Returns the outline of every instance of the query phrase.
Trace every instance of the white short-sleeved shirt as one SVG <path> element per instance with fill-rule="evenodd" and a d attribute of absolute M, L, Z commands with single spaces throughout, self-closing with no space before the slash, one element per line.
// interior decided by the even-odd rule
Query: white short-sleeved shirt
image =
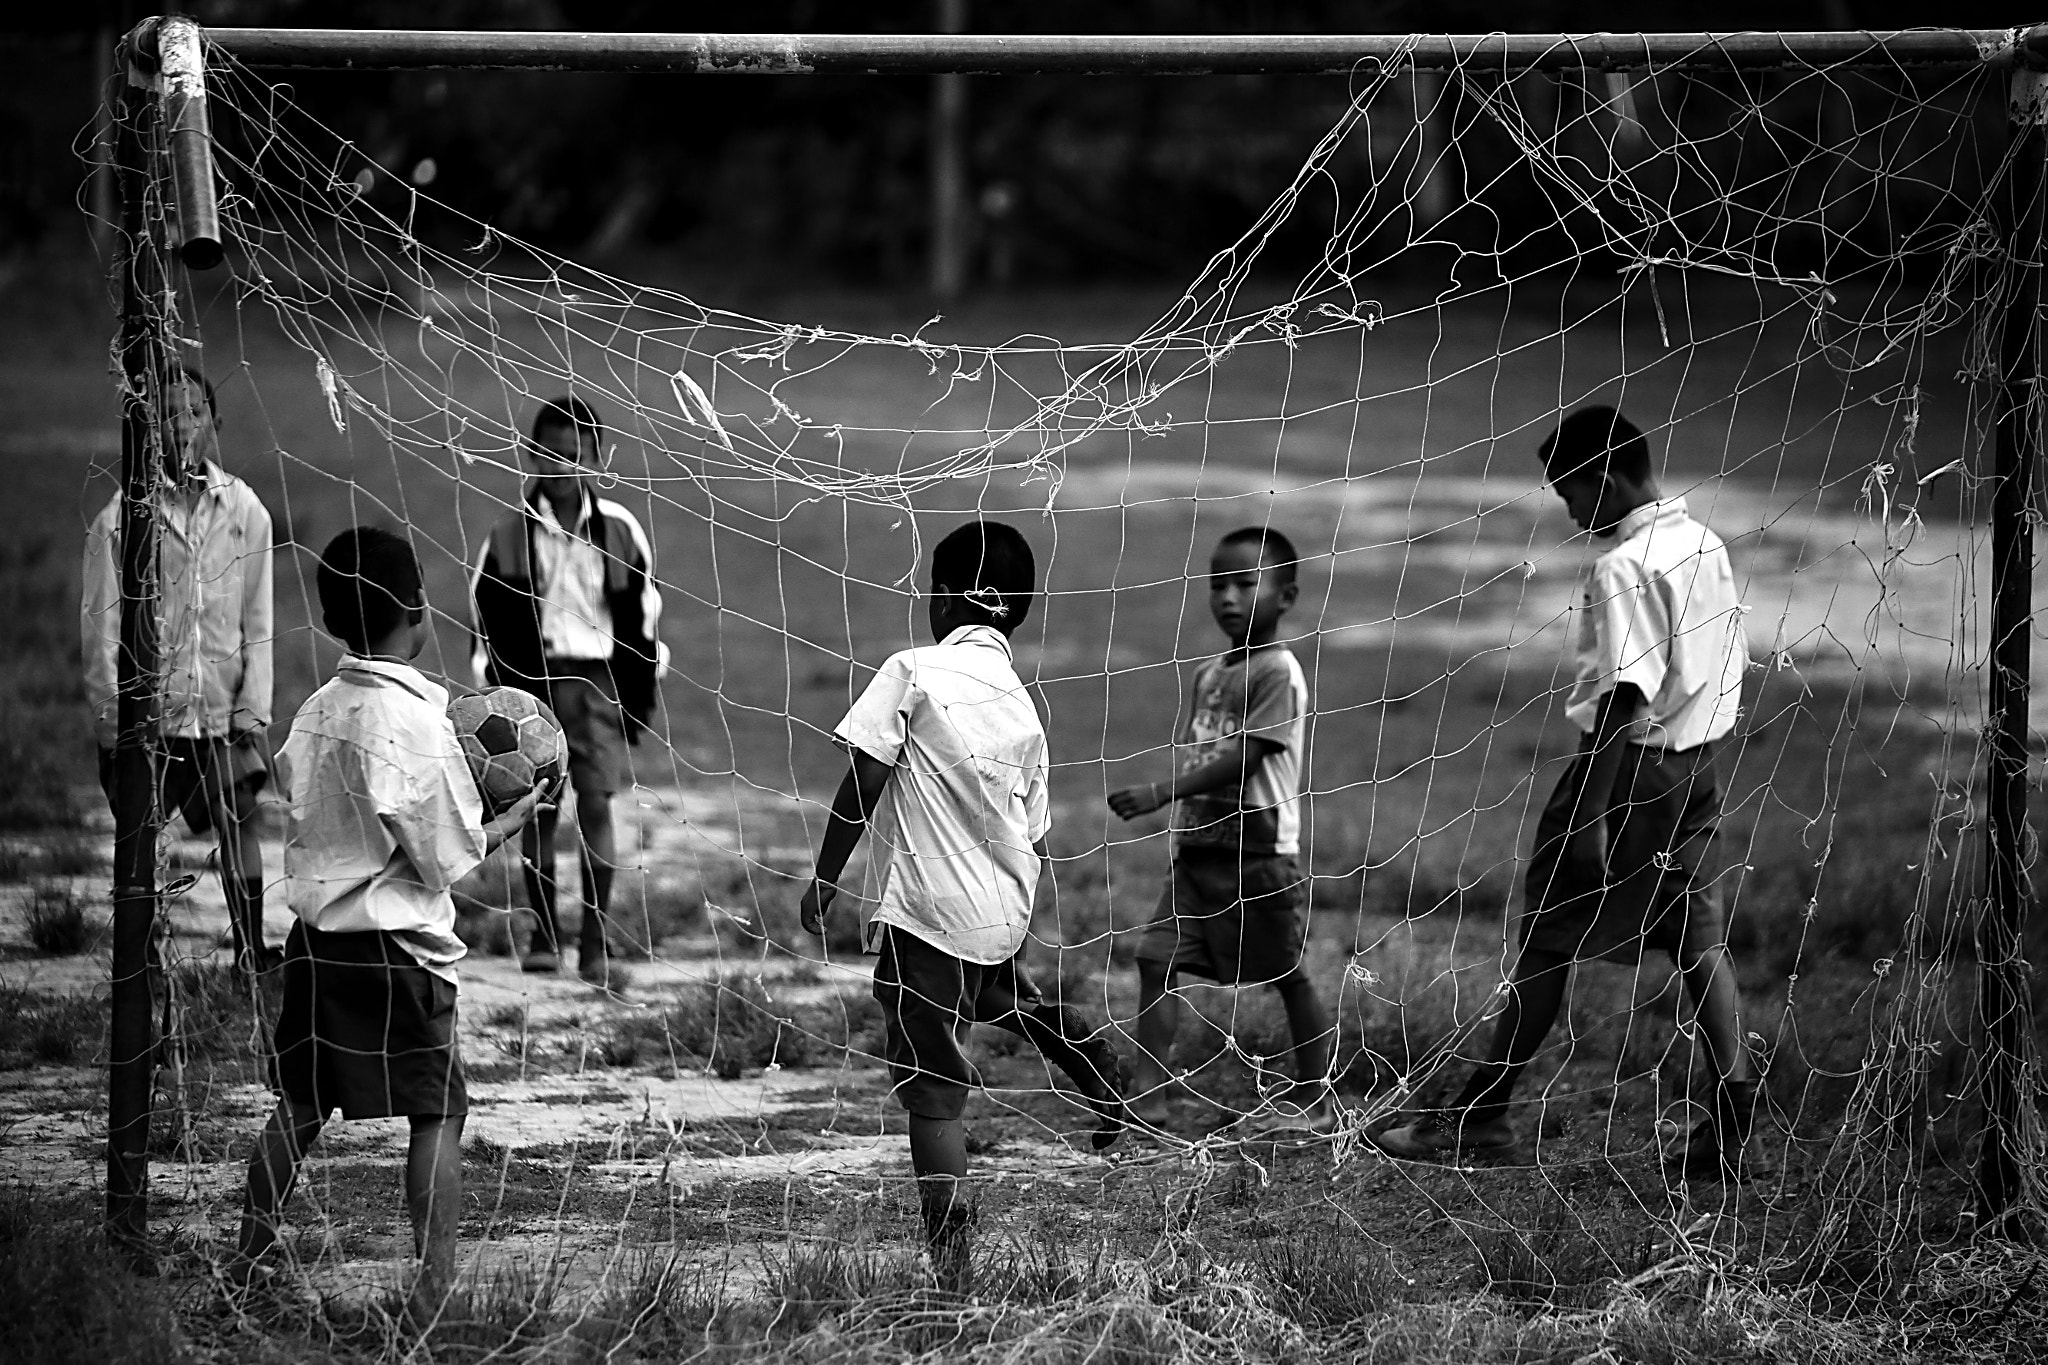
<path fill-rule="evenodd" d="M 869 929 L 871 950 L 877 925 L 893 925 L 960 959 L 983 964 L 1004 963 L 1021 949 L 1029 925 L 1040 864 L 1033 847 L 1049 830 L 1047 741 L 1038 713 L 1015 671 L 1008 639 L 990 626 L 976 625 L 953 630 L 940 644 L 892 654 L 833 733 L 840 742 L 895 769 L 868 831 L 883 883 Z"/>
<path fill-rule="evenodd" d="M 1729 734 L 1739 713 L 1741 680 L 1748 663 L 1740 602 L 1726 549 L 1718 535 L 1688 515 L 1684 498 L 1649 503 L 1632 511 L 1614 528 L 1612 546 L 1596 558 L 1582 595 L 1574 630 L 1575 680 L 1565 707 L 1567 718 L 1588 734 L 1595 729 L 1601 698 L 1622 682 L 1636 685 L 1648 704 L 1636 721 L 1632 739 L 1656 747 L 1682 752 Z"/>
<path fill-rule="evenodd" d="M 306 925 L 329 932 L 390 930 L 423 967 L 459 986 L 455 964 L 467 950 L 456 934 L 452 886 L 482 861 L 487 851 L 482 802 L 447 715 L 447 692 L 407 664 L 345 655 L 334 678 L 310 696 L 296 714 L 278 765 L 290 812 L 284 858 L 290 908 Z"/>
<path fill-rule="evenodd" d="M 1226 653 L 1204 661 L 1194 676 L 1188 707 L 1176 743 L 1182 771 L 1208 761 L 1218 742 L 1238 736 L 1259 738 L 1276 746 L 1254 770 L 1241 791 L 1220 789 L 1180 799 L 1171 818 L 1174 844 L 1179 847 L 1224 847 L 1256 854 L 1294 855 L 1300 849 L 1300 792 L 1308 691 L 1302 669 L 1289 647 L 1275 643 L 1236 657 Z"/>

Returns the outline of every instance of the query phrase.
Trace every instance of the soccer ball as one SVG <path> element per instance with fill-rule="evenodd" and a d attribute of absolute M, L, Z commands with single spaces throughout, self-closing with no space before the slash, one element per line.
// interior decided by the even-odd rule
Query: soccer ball
<path fill-rule="evenodd" d="M 529 693 L 509 687 L 499 687 L 455 698 L 449 704 L 448 715 L 488 813 L 494 816 L 511 806 L 537 787 L 558 781 L 567 760 L 566 738 L 552 710 Z"/>

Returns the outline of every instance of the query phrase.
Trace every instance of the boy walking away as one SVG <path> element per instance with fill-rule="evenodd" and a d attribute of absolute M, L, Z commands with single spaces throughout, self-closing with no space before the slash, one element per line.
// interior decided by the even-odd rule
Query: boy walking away
<path fill-rule="evenodd" d="M 657 641 L 661 604 L 649 538 L 625 506 L 595 496 L 589 484 L 601 461 L 604 431 L 592 409 L 577 397 L 548 402 L 535 416 L 526 455 L 529 474 L 520 505 L 492 527 L 473 580 L 478 682 L 526 690 L 552 707 L 568 739 L 570 781 L 576 793 L 584 908 L 577 965 L 584 980 L 609 985 L 606 933 L 615 862 L 611 798 L 631 781 L 628 745 L 637 744 L 650 723 L 664 651 Z M 555 972 L 560 964 L 554 814 L 545 812 L 523 837 L 524 875 L 538 927 L 522 966 L 530 972 Z"/>
<path fill-rule="evenodd" d="M 163 488 L 155 514 L 161 529 L 159 569 L 162 711 L 155 745 L 160 804 L 183 814 L 194 833 L 216 832 L 237 972 L 274 968 L 280 955 L 264 945 L 262 923 L 264 884 L 258 825 L 259 796 L 270 775 L 266 736 L 272 705 L 272 522 L 253 490 L 218 464 L 219 421 L 212 387 L 198 370 L 183 365 L 173 373 L 165 395 L 169 412 L 160 436 Z M 85 688 L 93 713 L 101 783 L 111 800 L 120 639 L 121 496 L 117 493 L 93 521 L 84 548 L 81 632 Z"/>
<path fill-rule="evenodd" d="M 284 863 L 295 922 L 285 947 L 283 1004 L 275 1028 L 272 1069 L 279 1100 L 251 1160 L 233 1279 L 246 1284 L 271 1243 L 300 1164 L 333 1109 L 349 1119 L 405 1115 L 412 1124 L 405 1184 L 420 1269 L 410 1307 L 417 1321 L 435 1313 L 451 1285 L 460 1208 L 460 1139 L 468 1103 L 456 1032 L 457 972 L 465 947 L 455 933 L 451 886 L 531 818 L 544 796 L 536 789 L 489 823 L 446 713 L 447 692 L 410 666 L 430 634 L 417 559 L 404 539 L 361 526 L 337 537 L 324 551 L 316 580 L 326 629 L 348 648 L 334 677 L 301 706 L 280 757 L 291 816 Z"/>
<path fill-rule="evenodd" d="M 1093 1141 L 1098 1150 L 1115 1142 L 1125 1123 L 1121 1072 L 1114 1050 L 1073 1009 L 1043 1000 L 1020 963 L 1049 832 L 1047 742 L 1038 714 L 1014 669 L 1009 638 L 1027 617 L 1035 592 L 1035 559 L 1021 534 L 1004 523 L 974 520 L 949 533 L 932 554 L 928 623 L 937 644 L 891 655 L 834 732 L 851 755 L 800 910 L 803 926 L 822 936 L 847 861 L 867 827 L 882 876 L 878 905 L 866 930 L 866 950 L 879 954 L 873 989 L 886 1017 L 887 1057 L 896 1097 L 909 1113 L 909 1141 L 934 1268 L 943 1288 L 967 1293 L 972 1209 L 960 1188 L 967 1169 L 963 1113 L 968 1092 L 980 1079 L 962 1049 L 970 1023 L 985 1023 L 1021 1035 L 1068 1076 L 1099 1117 Z"/>
<path fill-rule="evenodd" d="M 1564 710 L 1584 740 L 1541 815 L 1527 874 L 1521 948 L 1487 1054 L 1450 1110 L 1430 1113 L 1376 1137 L 1379 1148 L 1398 1157 L 1439 1161 L 1513 1146 L 1507 1111 L 1515 1085 L 1558 1017 L 1573 962 L 1597 956 L 1635 962 L 1647 946 L 1672 954 L 1715 1069 L 1711 1115 L 1664 1145 L 1663 1158 L 1682 1175 L 1738 1175 L 1757 1096 L 1740 1030 L 1737 984 L 1727 953 L 1715 848 L 1722 805 L 1713 765 L 1714 746 L 1736 723 L 1747 656 L 1731 565 L 1720 538 L 1688 514 L 1684 499 L 1661 499 L 1644 435 L 1611 407 L 1588 407 L 1568 416 L 1540 448 L 1547 480 L 1579 526 L 1607 545 L 1593 563 L 1574 626 L 1575 679 Z"/>
<path fill-rule="evenodd" d="M 1158 1128 L 1169 1121 L 1169 1058 L 1180 1017 L 1174 978 L 1185 972 L 1230 986 L 1271 985 L 1283 1000 L 1293 1044 L 1296 1080 L 1290 1093 L 1248 1126 L 1251 1134 L 1322 1136 L 1335 1131 L 1337 1118 L 1329 1087 L 1332 1025 L 1302 964 L 1307 928 L 1305 881 L 1299 869 L 1300 799 L 1307 688 L 1298 660 L 1277 638 L 1281 620 L 1298 598 L 1297 553 L 1287 537 L 1270 528 L 1246 527 L 1224 535 L 1213 553 L 1210 572 L 1210 611 L 1231 647 L 1198 667 L 1176 746 L 1179 770 L 1164 781 L 1114 791 L 1107 802 L 1126 821 L 1174 802 L 1172 868 L 1154 920 L 1140 938 L 1139 1080 L 1144 1093 L 1134 1112 Z"/>

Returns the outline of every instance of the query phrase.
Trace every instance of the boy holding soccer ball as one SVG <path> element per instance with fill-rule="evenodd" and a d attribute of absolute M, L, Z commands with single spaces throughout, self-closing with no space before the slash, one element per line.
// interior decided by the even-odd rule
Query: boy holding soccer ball
<path fill-rule="evenodd" d="M 351 1119 L 403 1115 L 412 1123 L 405 1186 L 421 1268 L 410 1305 L 417 1317 L 435 1313 L 452 1282 L 460 1197 L 460 1139 L 468 1104 L 456 1035 L 457 963 L 466 949 L 456 934 L 452 885 L 533 818 L 545 796 L 538 787 L 489 821 L 447 713 L 447 692 L 411 666 L 430 635 L 418 563 L 407 541 L 386 531 L 360 526 L 335 538 L 323 553 L 316 580 L 326 629 L 348 648 L 336 674 L 298 710 L 278 764 L 290 809 L 285 859 L 289 903 L 297 919 L 285 946 L 283 1001 L 274 1034 L 272 1080 L 280 1098 L 251 1159 L 233 1278 L 245 1283 L 272 1242 L 299 1165 L 334 1109 Z"/>
<path fill-rule="evenodd" d="M 942 539 L 932 555 L 929 624 L 937 644 L 892 654 L 833 733 L 851 756 L 800 910 L 804 928 L 822 936 L 844 867 L 866 828 L 881 869 L 881 894 L 864 936 L 868 950 L 879 954 L 873 989 L 885 1015 L 888 1061 L 896 1097 L 909 1113 L 909 1139 L 933 1264 L 943 1287 L 966 1292 L 972 1210 L 959 1189 L 968 1168 L 962 1111 L 978 1075 L 961 1047 L 970 1024 L 984 1022 L 1020 1035 L 1069 1076 L 1099 1117 L 1094 1146 L 1113 1144 L 1125 1123 L 1120 1062 L 1075 1010 L 1043 1001 L 1020 964 L 1049 830 L 1047 741 L 1035 708 L 1013 666 L 1010 637 L 1027 617 L 1035 592 L 1034 556 L 1021 534 L 1004 523 L 973 520 Z"/>

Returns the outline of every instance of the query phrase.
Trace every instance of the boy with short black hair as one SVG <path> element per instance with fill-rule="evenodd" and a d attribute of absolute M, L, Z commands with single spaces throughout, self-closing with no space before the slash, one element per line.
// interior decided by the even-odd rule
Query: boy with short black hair
<path fill-rule="evenodd" d="M 280 1100 L 252 1156 L 233 1276 L 245 1282 L 277 1235 L 278 1219 L 304 1156 L 333 1109 L 350 1119 L 402 1115 L 412 1122 L 405 1188 L 421 1267 L 411 1303 L 415 1315 L 432 1315 L 451 1286 L 460 1199 L 460 1140 L 468 1100 L 456 1033 L 457 963 L 466 950 L 454 931 L 453 884 L 529 821 L 544 797 L 538 788 L 489 822 L 447 714 L 448 693 L 411 666 L 430 635 L 418 563 L 408 543 L 387 531 L 358 526 L 329 542 L 316 575 L 325 628 L 348 648 L 333 678 L 302 704 L 280 756 L 281 781 L 291 805 L 284 864 L 295 923 L 285 949 L 283 999 L 273 1038 L 272 1079 Z"/>
<path fill-rule="evenodd" d="M 1332 1031 L 1329 1017 L 1301 963 L 1307 939 L 1306 882 L 1299 868 L 1300 795 L 1308 694 L 1300 664 L 1278 635 L 1281 620 L 1298 598 L 1297 553 L 1287 537 L 1270 527 L 1244 527 L 1221 537 L 1210 562 L 1210 609 L 1231 646 L 1196 669 L 1185 719 L 1176 738 L 1177 770 L 1164 781 L 1118 790 L 1107 798 L 1112 811 L 1128 821 L 1173 802 L 1171 871 L 1155 917 L 1140 938 L 1139 1082 L 1145 1094 L 1134 1110 L 1155 1127 L 1168 1122 L 1169 1057 L 1180 1018 L 1173 978 L 1185 972 L 1228 986 L 1273 985 L 1283 1001 L 1292 1035 L 1296 1078 L 1291 1093 L 1251 1123 L 1253 1133 L 1327 1136 L 1338 1124 L 1329 1082 Z"/>
<path fill-rule="evenodd" d="M 572 395 L 547 402 L 536 412 L 525 454 L 529 474 L 520 505 L 492 527 L 472 583 L 479 683 L 524 689 L 552 707 L 568 741 L 570 782 L 576 794 L 584 905 L 578 956 L 579 974 L 594 985 L 612 985 L 605 931 L 616 865 L 611 797 L 632 783 L 628 750 L 650 726 L 665 655 L 657 637 L 662 602 L 650 540 L 631 511 L 616 501 L 596 496 L 590 484 L 603 462 L 604 429 L 590 405 Z M 539 926 L 522 964 L 527 971 L 554 972 L 560 966 L 554 816 L 548 812 L 527 829 L 522 845 L 524 876 Z"/>
<path fill-rule="evenodd" d="M 197 367 L 180 363 L 168 375 L 161 440 L 161 495 L 155 513 L 161 531 L 158 575 L 161 713 L 154 744 L 160 805 L 183 814 L 195 834 L 215 832 L 236 972 L 271 970 L 281 955 L 264 944 L 259 798 L 271 775 L 266 733 L 273 709 L 273 531 L 271 518 L 252 488 L 219 464 L 220 419 L 214 387 Z M 93 713 L 101 783 L 111 800 L 118 718 L 122 493 L 117 492 L 94 519 L 85 543 L 81 623 L 85 691 Z"/>
<path fill-rule="evenodd" d="M 805 929 L 822 935 L 846 861 L 869 826 L 882 886 L 864 941 L 879 956 L 873 991 L 883 1009 L 894 1092 L 909 1114 L 910 1144 L 935 1271 L 945 1288 L 966 1291 L 972 1211 L 958 1187 L 967 1173 L 963 1105 L 979 1077 L 961 1048 L 970 1023 L 986 1023 L 1021 1035 L 1071 1078 L 1099 1118 L 1095 1147 L 1113 1144 L 1124 1125 L 1120 1065 L 1113 1051 L 1072 1008 L 1043 1001 L 1020 962 L 1049 830 L 1047 741 L 1035 707 L 1013 668 L 1010 637 L 1026 618 L 1035 595 L 1035 566 L 1029 546 L 1014 527 L 974 520 L 950 533 L 932 553 L 929 622 L 936 644 L 891 655 L 833 733 L 851 756 L 800 910 Z"/>
<path fill-rule="evenodd" d="M 1692 1001 L 1716 1074 L 1710 1115 L 1663 1146 L 1663 1160 L 1684 1175 L 1737 1176 L 1751 1127 L 1756 1091 L 1740 1029 L 1738 987 L 1725 945 L 1716 842 L 1722 803 L 1713 765 L 1714 748 L 1735 726 L 1747 656 L 1740 603 L 1726 549 L 1717 535 L 1689 515 L 1683 498 L 1662 499 L 1644 435 L 1615 409 L 1594 405 L 1568 415 L 1539 449 L 1546 479 L 1577 525 L 1606 545 L 1592 565 L 1574 624 L 1575 679 L 1564 709 L 1584 740 L 1541 815 L 1527 872 L 1520 950 L 1486 1057 L 1454 1103 L 1373 1138 L 1390 1155 L 1431 1161 L 1506 1149 L 1515 1143 L 1506 1115 L 1515 1085 L 1559 1016 L 1573 962 L 1593 957 L 1635 962 L 1647 946 L 1670 952 Z"/>

